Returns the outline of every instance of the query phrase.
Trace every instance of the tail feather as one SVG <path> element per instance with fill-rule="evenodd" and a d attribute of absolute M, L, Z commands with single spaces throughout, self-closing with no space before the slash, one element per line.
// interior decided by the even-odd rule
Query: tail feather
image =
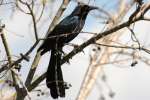
<path fill-rule="evenodd" d="M 50 90 L 51 96 L 55 99 L 59 97 L 59 96 L 61 97 L 65 97 L 65 89 L 63 77 L 61 67 L 60 61 L 61 59 L 61 54 L 59 53 L 55 50 L 51 50 L 51 56 L 47 72 L 46 77 L 46 83 L 48 88 L 50 88 Z"/>

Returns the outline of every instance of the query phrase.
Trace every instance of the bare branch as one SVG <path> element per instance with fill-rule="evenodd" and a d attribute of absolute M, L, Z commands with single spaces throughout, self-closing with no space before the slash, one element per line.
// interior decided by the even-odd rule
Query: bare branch
<path fill-rule="evenodd" d="M 35 16 L 32 9 L 31 9 L 30 5 L 26 3 L 27 6 L 30 12 L 31 17 L 32 15 L 33 26 L 35 35 L 36 41 L 38 41 L 38 37 L 37 28 L 36 24 L 37 26 Z"/>

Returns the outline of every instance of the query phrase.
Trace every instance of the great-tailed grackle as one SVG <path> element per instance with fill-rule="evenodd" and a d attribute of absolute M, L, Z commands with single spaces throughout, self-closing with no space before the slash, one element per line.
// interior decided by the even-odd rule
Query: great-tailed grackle
<path fill-rule="evenodd" d="M 66 89 L 63 78 L 60 61 L 61 59 L 62 54 L 61 52 L 64 45 L 72 40 L 79 34 L 83 27 L 87 16 L 90 10 L 97 9 L 97 7 L 93 7 L 88 5 L 83 4 L 79 4 L 70 15 L 65 18 L 58 24 L 55 27 L 48 35 L 46 39 L 43 43 L 39 48 L 38 51 L 42 52 L 41 53 L 41 55 L 45 54 L 46 52 L 51 50 L 51 57 L 50 59 L 48 68 L 46 76 L 46 83 L 48 88 L 50 88 L 50 92 L 52 97 L 55 99 L 59 97 L 65 97 L 65 89 Z"/>

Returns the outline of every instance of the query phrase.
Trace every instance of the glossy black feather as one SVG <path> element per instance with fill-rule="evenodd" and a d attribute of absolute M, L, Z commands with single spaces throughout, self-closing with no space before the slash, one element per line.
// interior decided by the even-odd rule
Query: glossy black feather
<path fill-rule="evenodd" d="M 65 87 L 62 73 L 61 66 L 60 62 L 62 54 L 60 52 L 65 44 L 66 43 L 70 42 L 72 40 L 79 34 L 83 27 L 85 22 L 85 20 L 89 11 L 97 8 L 86 5 L 80 5 L 75 8 L 75 9 L 70 15 L 65 18 L 57 25 L 55 27 L 48 35 L 46 39 L 43 43 L 39 48 L 38 51 L 42 52 L 41 53 L 41 55 L 45 54 L 46 52 L 51 50 L 51 56 L 47 72 L 46 79 L 46 83 L 48 88 L 50 88 L 50 92 L 52 97 L 55 99 L 59 97 L 65 97 Z"/>
<path fill-rule="evenodd" d="M 61 53 L 57 52 L 57 50 L 51 50 L 51 56 L 47 72 L 49 74 L 46 74 L 46 84 L 49 89 L 50 87 L 50 91 L 51 95 L 54 99 L 57 98 L 59 97 L 57 96 L 64 97 L 65 97 L 65 90 L 62 72 L 60 63 L 61 57 Z"/>
<path fill-rule="evenodd" d="M 78 16 L 68 16 L 57 25 L 56 26 L 50 34 L 48 34 L 48 39 L 45 40 L 39 49 L 43 49 L 42 55 L 43 54 L 50 50 L 55 48 L 55 47 L 56 41 L 59 46 L 60 47 L 61 47 L 66 43 L 67 43 L 76 37 L 79 33 L 83 27 L 84 21 L 80 21 Z"/>

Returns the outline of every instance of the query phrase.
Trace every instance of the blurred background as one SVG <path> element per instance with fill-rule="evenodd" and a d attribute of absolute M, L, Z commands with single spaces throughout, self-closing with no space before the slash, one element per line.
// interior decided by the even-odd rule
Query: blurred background
<path fill-rule="evenodd" d="M 149 29 L 150 24 L 149 20 L 142 20 L 132 24 L 128 27 L 120 29 L 117 31 L 96 41 L 96 43 L 90 45 L 83 49 L 83 52 L 78 53 L 69 60 L 70 64 L 66 63 L 62 65 L 64 80 L 68 83 L 72 86 L 67 90 L 65 98 L 60 98 L 57 100 L 149 100 L 150 96 L 150 77 L 150 53 L 148 50 L 150 46 L 149 34 L 150 28 Z M 144 3 L 142 5 L 150 4 L 150 0 L 81 0 L 0 0 L 0 24 L 6 26 L 0 34 L 4 34 L 8 44 L 11 58 L 12 62 L 14 62 L 22 57 L 20 54 L 25 54 L 37 41 L 35 37 L 35 33 L 33 17 L 34 15 L 35 19 L 35 24 L 39 39 L 41 39 L 45 37 L 48 30 L 56 25 L 60 21 L 65 17 L 69 15 L 77 5 L 79 1 L 80 2 L 98 7 L 99 7 L 99 10 L 95 10 L 91 12 L 86 20 L 86 23 L 82 31 L 70 44 L 81 46 L 80 45 L 88 40 L 93 37 L 119 25 L 129 20 L 130 16 L 135 12 L 139 5 L 138 2 L 140 1 Z M 16 94 L 11 75 L 11 70 L 9 69 L 0 73 L 0 100 L 15 100 Z M 39 46 L 42 42 L 42 39 L 29 55 L 29 61 L 22 60 L 17 66 L 20 65 L 19 70 L 15 69 L 18 79 L 18 83 L 20 87 L 26 87 L 24 84 L 26 80 L 28 74 L 33 61 L 35 59 L 36 51 Z M 49 93 L 49 89 L 46 87 L 45 80 L 41 80 L 36 87 L 29 91 L 27 91 L 27 95 L 24 100 L 52 100 Z M 34 75 L 33 82 L 46 72 L 50 56 L 50 52 L 41 57 Z M 8 64 L 8 59 L 2 38 L 0 40 L 0 66 L 1 68 Z M 63 51 L 68 54 L 75 48 L 70 45 L 65 45 Z M 148 11 L 143 15 L 147 18 L 150 18 L 150 11 Z M 136 48 L 145 48 L 147 52 Z M 26 4 L 30 4 L 31 9 L 30 11 Z M 33 12 L 33 15 L 30 13 Z"/>

